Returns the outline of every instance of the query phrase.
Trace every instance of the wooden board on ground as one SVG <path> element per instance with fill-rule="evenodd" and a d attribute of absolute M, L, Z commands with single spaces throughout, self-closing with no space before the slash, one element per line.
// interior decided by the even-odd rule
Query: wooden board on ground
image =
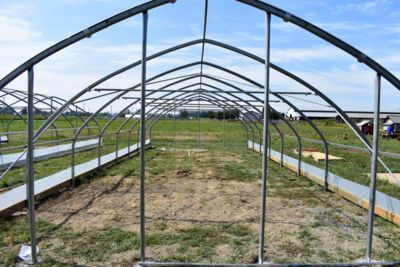
<path fill-rule="evenodd" d="M 391 173 L 393 174 L 387 173 L 377 173 L 377 178 L 380 180 L 388 181 L 390 183 L 400 186 L 400 173 Z M 371 175 L 369 174 L 368 174 L 369 176 Z"/>
<path fill-rule="evenodd" d="M 321 152 L 316 151 L 302 150 L 302 156 L 308 157 L 311 156 L 316 161 L 324 161 L 325 159 L 325 154 Z M 331 155 L 328 155 L 328 160 L 333 160 L 338 161 L 338 160 L 342 161 L 343 159 L 343 158 Z M 294 149 L 294 151 L 297 155 L 298 154 L 298 150 L 296 149 Z"/>

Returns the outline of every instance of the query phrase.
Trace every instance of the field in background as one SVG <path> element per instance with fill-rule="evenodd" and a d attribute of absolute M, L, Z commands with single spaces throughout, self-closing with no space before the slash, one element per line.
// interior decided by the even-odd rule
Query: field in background
<path fill-rule="evenodd" d="M 200 121 L 196 120 L 175 120 L 161 120 L 154 126 L 153 135 L 158 142 L 169 144 L 175 141 L 190 146 L 197 147 L 200 138 L 200 147 L 207 144 L 231 146 L 241 146 L 246 147 L 245 140 L 246 136 L 244 128 L 239 122 L 226 121 L 224 125 L 223 121 L 204 119 Z M 368 153 L 329 146 L 329 154 L 342 157 L 345 161 L 330 161 L 329 170 L 334 173 L 348 179 L 364 185 L 369 186 L 370 158 Z M 361 142 L 345 124 L 338 124 L 330 120 L 314 121 L 324 134 L 329 142 L 353 145 L 363 147 Z M 35 177 L 39 179 L 71 166 L 70 155 L 41 162 L 35 163 Z M 116 132 L 119 126 L 125 119 L 119 118 L 110 125 L 103 139 L 102 155 L 116 150 Z M 24 182 L 25 176 L 25 168 L 21 166 L 10 171 L 0 183 L 1 188 L 18 185 Z M 293 157 L 297 157 L 293 150 L 297 148 L 297 141 L 288 126 L 283 123 L 278 123 L 278 126 L 286 136 L 284 140 L 284 152 Z M 305 122 L 291 122 L 302 137 L 316 139 L 320 139 L 314 130 Z M 388 182 L 379 180 L 377 186 L 378 190 L 396 198 L 400 198 L 400 192 L 399 187 Z M 384 139 L 380 138 L 380 151 L 400 153 L 400 142 L 393 139 Z M 76 156 L 76 165 L 97 157 L 97 148 L 88 151 L 78 152 Z M 1 146 L 3 147 L 26 144 L 26 133 L 10 136 L 10 142 Z M 400 166 L 397 159 L 386 157 L 381 157 L 394 174 L 400 172 Z M 118 149 L 128 146 L 128 133 L 124 132 L 131 127 L 133 123 L 128 123 L 119 136 Z M 270 127 L 272 135 L 272 148 L 280 151 L 280 139 L 274 127 Z M 316 149 L 324 153 L 324 146 L 302 140 L 302 149 Z M 97 128 L 83 130 L 80 136 L 87 139 L 95 138 L 98 133 Z M 50 128 L 38 141 L 44 141 L 55 140 L 55 131 Z M 17 120 L 11 124 L 13 131 L 23 131 L 25 127 L 22 121 Z M 74 134 L 73 130 L 60 131 L 60 139 L 70 139 Z M 323 168 L 325 162 L 316 162 L 310 157 L 303 157 L 304 161 Z M 64 120 L 58 120 L 56 124 L 58 128 L 67 128 L 72 127 Z M 259 123 L 260 133 L 254 126 L 255 142 L 260 142 L 261 126 Z M 136 129 L 140 126 L 137 125 L 131 136 L 132 145 L 138 138 Z M 101 128 L 108 122 L 103 118 L 96 118 Z M 377 172 L 387 172 L 379 163 Z M 70 119 L 79 125 L 79 119 L 74 117 Z M 96 123 L 90 122 L 89 127 L 96 127 Z M 249 139 L 252 134 L 249 130 Z M 176 139 L 173 137 L 177 133 Z M 3 153 L 11 153 L 7 151 Z"/>

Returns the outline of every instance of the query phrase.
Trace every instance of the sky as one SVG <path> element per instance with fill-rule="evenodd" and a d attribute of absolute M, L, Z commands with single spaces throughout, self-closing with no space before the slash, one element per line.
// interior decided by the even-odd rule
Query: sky
<path fill-rule="evenodd" d="M 63 0 L 54 1 L 44 0 L 0 0 L 0 77 L 4 76 L 31 57 L 55 43 L 108 17 L 144 2 L 136 0 Z M 319 89 L 345 110 L 372 110 L 375 73 L 346 53 L 302 29 L 273 16 L 271 29 L 271 62 L 294 73 Z M 271 0 L 267 2 L 302 18 L 326 30 L 370 56 L 398 77 L 400 76 L 400 0 L 348 0 L 344 1 L 326 0 Z M 142 16 L 135 16 L 79 42 L 45 60 L 35 67 L 35 92 L 56 96 L 69 99 L 95 81 L 112 72 L 140 59 L 141 55 Z M 261 57 L 265 55 L 265 15 L 260 11 L 233 0 L 209 0 L 208 24 L 206 37 L 244 49 Z M 149 12 L 148 56 L 169 47 L 202 37 L 203 28 L 204 0 L 177 0 L 175 4 L 168 4 Z M 205 60 L 236 71 L 263 84 L 264 78 L 264 66 L 252 60 L 210 45 L 205 45 Z M 196 45 L 148 62 L 147 78 L 169 69 L 188 63 L 200 60 L 201 45 Z M 140 66 L 98 86 L 102 88 L 128 88 L 140 82 Z M 384 80 L 382 86 L 382 110 L 400 112 L 400 91 Z M 303 87 L 272 70 L 271 75 L 271 91 L 307 91 Z M 326 109 L 326 103 L 314 96 L 300 96 L 301 99 L 289 99 L 302 109 Z M 238 78 L 206 66 L 203 72 L 232 80 L 244 89 L 256 89 L 239 83 Z M 131 100 L 122 99 L 106 107 L 105 111 L 119 111 L 129 105 Z M 26 75 L 22 75 L 6 87 L 26 91 Z M 85 103 L 85 109 L 93 112 L 110 98 L 104 97 Z M 200 67 L 194 66 L 164 78 L 199 73 Z M 272 103 L 276 109 L 283 111 L 289 107 L 278 103 Z M 149 84 L 148 89 L 155 89 L 167 83 Z M 99 92 L 91 92 L 82 97 L 98 96 Z M 139 107 L 135 104 L 132 109 Z"/>

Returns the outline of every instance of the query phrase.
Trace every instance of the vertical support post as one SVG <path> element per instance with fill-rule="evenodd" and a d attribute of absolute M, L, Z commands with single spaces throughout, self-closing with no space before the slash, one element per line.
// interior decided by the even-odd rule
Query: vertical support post
<path fill-rule="evenodd" d="M 35 206 L 34 181 L 34 130 L 34 114 L 33 109 L 34 87 L 34 71 L 32 66 L 28 71 L 28 135 L 28 141 L 27 158 L 26 179 L 26 183 L 28 206 L 29 211 L 30 231 L 30 235 L 32 258 L 32 264 L 38 263 L 37 254 L 36 246 L 37 248 L 36 231 Z"/>
<path fill-rule="evenodd" d="M 128 135 L 128 153 L 132 152 L 131 151 L 131 147 L 130 149 L 131 145 L 131 132 L 133 131 L 129 130 Z"/>
<path fill-rule="evenodd" d="M 71 189 L 74 188 L 75 188 L 75 148 L 76 138 L 78 137 L 74 137 L 71 143 L 71 180 Z"/>
<path fill-rule="evenodd" d="M 247 126 L 245 126 L 246 132 L 246 147 L 248 150 L 249 145 L 248 147 L 249 135 Z"/>
<path fill-rule="evenodd" d="M 380 101 L 381 91 L 381 78 L 380 74 L 377 74 L 375 82 L 374 110 L 373 140 L 373 148 L 371 156 L 370 194 L 369 203 L 368 229 L 366 259 L 368 263 L 371 261 L 372 245 L 373 233 L 374 213 L 375 207 L 376 185 L 377 162 L 378 152 L 379 128 Z"/>
<path fill-rule="evenodd" d="M 140 127 L 137 129 L 136 142 L 138 145 L 139 147 L 140 145 L 140 135 L 141 131 L 140 133 Z"/>
<path fill-rule="evenodd" d="M 102 149 L 101 144 L 102 135 L 101 133 L 98 139 L 98 148 L 97 146 L 98 150 L 98 168 L 100 168 L 101 164 Z"/>
<path fill-rule="evenodd" d="M 154 124 L 153 123 L 150 127 L 149 134 L 149 139 L 152 140 L 152 133 Z"/>
<path fill-rule="evenodd" d="M 223 147 L 225 147 L 225 110 L 223 110 Z"/>
<path fill-rule="evenodd" d="M 280 153 L 281 151 L 280 158 L 280 167 L 283 167 L 283 162 L 284 146 L 284 133 L 283 135 L 280 131 L 279 133 L 281 134 L 281 144 Z"/>
<path fill-rule="evenodd" d="M 198 148 L 200 148 L 200 141 L 201 143 L 200 138 L 200 93 L 199 93 L 198 108 Z"/>
<path fill-rule="evenodd" d="M 329 186 L 328 181 L 328 175 L 329 159 L 329 155 L 328 144 L 326 140 L 324 138 L 323 143 L 324 141 L 325 157 L 325 162 L 324 179 L 324 191 L 328 191 Z"/>
<path fill-rule="evenodd" d="M 118 159 L 119 143 L 119 132 L 115 133 L 116 137 L 114 138 L 116 138 L 115 141 L 115 149 L 116 147 L 115 153 L 115 157 L 116 161 Z"/>
<path fill-rule="evenodd" d="M 174 146 L 176 146 L 176 108 L 174 107 L 173 115 L 174 117 Z"/>
<path fill-rule="evenodd" d="M 72 115 L 73 111 L 71 107 L 69 110 L 68 117 L 71 122 L 72 130 L 73 132 L 72 137 L 75 133 L 75 129 L 74 126 L 72 122 Z"/>
<path fill-rule="evenodd" d="M 271 147 L 272 139 L 271 134 L 272 133 L 268 132 L 268 158 L 271 159 Z"/>
<path fill-rule="evenodd" d="M 297 167 L 298 171 L 298 176 L 301 176 L 301 170 L 302 154 L 302 146 L 301 139 L 298 135 L 297 137 L 298 139 L 298 169 Z"/>
<path fill-rule="evenodd" d="M 252 147 L 254 151 L 255 146 L 255 142 L 254 131 L 252 127 L 250 126 L 252 133 L 252 140 L 253 146 Z M 260 155 L 261 153 L 261 148 L 260 150 Z M 261 144 L 260 145 L 261 147 Z"/>
<path fill-rule="evenodd" d="M 145 262 L 145 140 L 146 136 L 145 129 L 146 131 L 145 123 L 146 109 L 145 111 L 146 103 L 146 71 L 147 37 L 148 14 L 147 11 L 143 13 L 143 32 L 142 43 L 141 82 L 141 110 L 140 133 L 140 258 L 141 262 Z"/>
<path fill-rule="evenodd" d="M 7 139 L 9 139 L 8 128 L 7 126 L 7 128 L 5 127 L 6 111 L 6 104 L 5 106 L 6 100 L 6 96 L 4 96 L 3 99 L 3 118 L 2 122 L 4 129 L 7 133 L 6 135 Z M 1 141 L 0 143 L 0 149 L 1 147 Z M 0 154 L 1 155 L 2 155 L 1 151 Z"/>
<path fill-rule="evenodd" d="M 261 132 L 259 131 L 258 130 L 259 134 L 259 145 L 260 147 L 259 152 L 260 156 L 262 153 L 261 146 L 263 143 L 263 137 Z"/>
<path fill-rule="evenodd" d="M 5 126 L 5 122 L 4 124 L 5 120 L 5 101 L 2 102 L 4 103 L 3 106 L 3 117 L 2 122 L 4 130 L 6 131 Z M 0 149 L 1 147 L 2 141 L 1 143 L 0 141 Z M 2 155 L 2 153 L 0 150 L 0 155 Z M 7 137 L 8 139 L 8 135 L 7 133 Z M 4 100 L 4 96 L 3 99 Z"/>
<path fill-rule="evenodd" d="M 53 113 L 53 99 L 51 96 L 50 100 L 51 98 L 50 109 L 50 117 Z M 51 140 L 53 140 L 53 127 L 51 127 Z"/>
<path fill-rule="evenodd" d="M 264 105 L 263 128 L 263 142 L 262 165 L 262 177 L 261 202 L 260 221 L 259 252 L 259 256 L 258 263 L 261 264 L 263 263 L 264 255 L 265 221 L 266 209 L 266 192 L 267 170 L 268 165 L 267 156 L 268 139 L 269 107 L 269 93 L 270 71 L 270 34 L 271 14 L 266 12 L 266 32 L 265 63 L 265 76 Z"/>
<path fill-rule="evenodd" d="M 85 104 L 83 102 L 83 112 L 85 116 L 86 117 L 90 115 L 86 112 L 85 108 Z M 90 125 L 86 125 L 88 126 L 88 135 L 91 136 L 91 129 Z"/>
<path fill-rule="evenodd" d="M 74 134 L 75 134 L 78 128 L 77 126 L 78 126 L 77 118 L 78 114 L 78 107 L 76 107 L 75 110 L 75 125 Z"/>

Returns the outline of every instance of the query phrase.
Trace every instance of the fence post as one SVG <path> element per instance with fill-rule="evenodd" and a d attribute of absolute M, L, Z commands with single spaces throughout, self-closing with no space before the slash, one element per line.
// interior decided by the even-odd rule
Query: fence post
<path fill-rule="evenodd" d="M 223 147 L 225 147 L 225 110 L 223 110 Z"/>
<path fill-rule="evenodd" d="M 366 261 L 369 262 L 371 261 L 372 245 L 373 232 L 374 214 L 375 205 L 376 187 L 377 162 L 378 151 L 379 129 L 379 119 L 380 107 L 381 85 L 381 78 L 380 74 L 377 74 L 375 82 L 374 110 L 373 140 L 373 148 L 371 156 L 371 164 L 370 187 L 369 209 L 368 224 L 367 249 L 366 256 Z"/>
<path fill-rule="evenodd" d="M 146 103 L 146 63 L 147 41 L 147 36 L 148 14 L 146 10 L 143 14 L 143 26 L 142 49 L 142 55 L 141 82 L 141 110 L 140 133 L 140 258 L 141 262 L 145 262 L 145 152 L 146 134 L 145 132 L 146 128 L 145 124 L 146 110 L 145 111 Z"/>
<path fill-rule="evenodd" d="M 264 244 L 265 232 L 266 198 L 266 191 L 267 169 L 267 158 L 268 136 L 269 110 L 269 88 L 270 70 L 269 66 L 270 62 L 270 32 L 271 14 L 266 12 L 266 40 L 265 63 L 265 76 L 264 105 L 263 128 L 263 142 L 262 165 L 262 179 L 261 202 L 260 220 L 259 253 L 259 258 L 258 260 L 259 264 L 263 264 L 264 254 Z"/>
<path fill-rule="evenodd" d="M 174 144 L 176 148 L 176 110 L 174 106 L 173 116 L 174 114 Z"/>
<path fill-rule="evenodd" d="M 38 262 L 37 253 L 36 227 L 35 210 L 35 204 L 34 181 L 34 117 L 33 106 L 34 90 L 34 71 L 32 66 L 28 71 L 28 130 L 28 141 L 27 158 L 26 179 L 26 183 L 28 206 L 29 211 L 30 231 L 31 250 L 32 256 L 32 264 L 36 264 Z"/>

